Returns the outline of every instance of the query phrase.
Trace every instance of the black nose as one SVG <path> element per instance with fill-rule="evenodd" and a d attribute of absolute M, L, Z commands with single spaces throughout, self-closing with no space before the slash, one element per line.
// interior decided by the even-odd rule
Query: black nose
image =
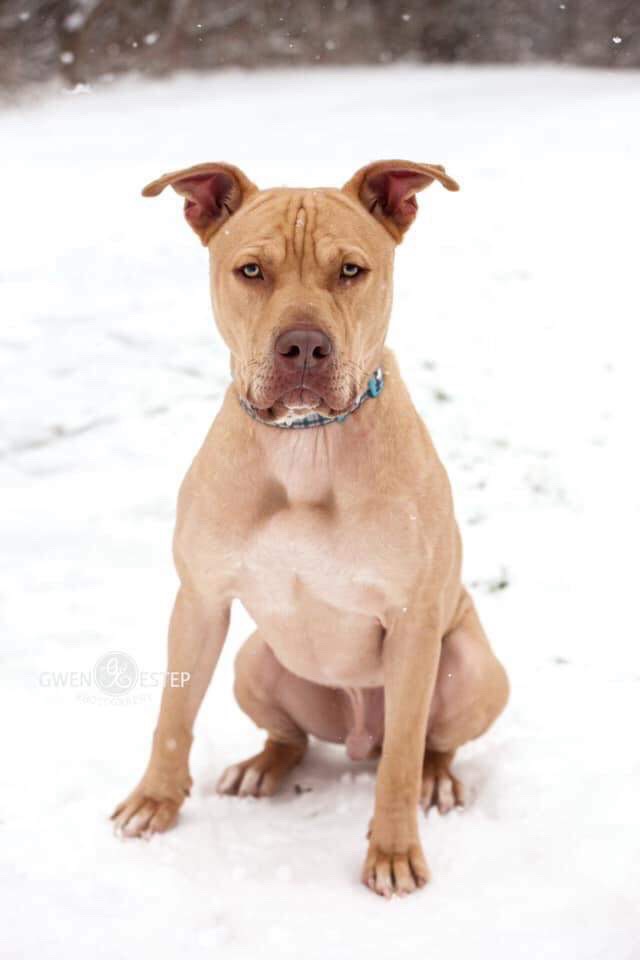
<path fill-rule="evenodd" d="M 317 369 L 324 364 L 332 351 L 331 341 L 325 333 L 316 328 L 292 328 L 285 331 L 279 335 L 275 343 L 275 356 L 277 364 L 288 370 Z"/>

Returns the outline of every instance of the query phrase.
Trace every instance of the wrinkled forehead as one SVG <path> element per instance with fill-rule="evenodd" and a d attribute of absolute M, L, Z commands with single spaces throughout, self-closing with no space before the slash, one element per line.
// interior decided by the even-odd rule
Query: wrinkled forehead
<path fill-rule="evenodd" d="M 394 245 L 386 230 L 356 201 L 339 190 L 326 188 L 310 189 L 280 188 L 259 192 L 227 222 L 211 241 L 210 248 L 214 258 L 223 260 L 242 253 L 258 255 L 262 252 L 272 258 L 283 260 L 293 256 L 297 259 L 310 257 L 319 261 L 327 260 L 337 251 L 360 251 L 369 257 L 385 252 L 391 255 Z"/>

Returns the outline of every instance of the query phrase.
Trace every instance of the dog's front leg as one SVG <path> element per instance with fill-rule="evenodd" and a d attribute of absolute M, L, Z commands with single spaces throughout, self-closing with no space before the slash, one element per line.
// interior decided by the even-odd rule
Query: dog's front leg
<path fill-rule="evenodd" d="M 177 596 L 170 624 L 167 679 L 162 696 L 159 718 L 154 735 L 151 756 L 145 773 L 140 783 L 124 802 L 117 807 L 112 816 L 116 831 L 126 836 L 134 836 L 166 830 L 175 822 L 179 808 L 190 791 L 192 782 L 189 770 L 189 757 L 194 722 L 219 657 L 228 630 L 230 606 L 227 602 L 204 604 L 199 596 L 182 586 Z"/>
<path fill-rule="evenodd" d="M 388 896 L 412 892 L 427 882 L 429 875 L 418 834 L 417 812 L 429 706 L 434 689 L 441 646 L 442 615 L 439 606 L 423 598 L 416 599 L 390 619 L 384 639 L 383 662 L 385 706 L 385 732 L 377 780 L 374 816 L 371 824 L 369 848 L 363 871 L 363 882 L 378 894 Z"/>

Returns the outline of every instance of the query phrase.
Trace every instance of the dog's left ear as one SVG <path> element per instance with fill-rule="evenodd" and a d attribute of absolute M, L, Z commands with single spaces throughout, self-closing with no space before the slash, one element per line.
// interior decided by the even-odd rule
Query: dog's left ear
<path fill-rule="evenodd" d="M 381 222 L 397 242 L 401 241 L 404 234 L 415 218 L 417 211 L 416 193 L 429 186 L 437 179 L 447 190 L 454 191 L 460 190 L 457 182 L 447 175 L 444 167 L 440 165 L 423 164 L 397 160 L 395 161 L 379 161 L 362 168 L 343 186 L 343 191 L 353 196 L 361 202 L 373 216 Z"/>
<path fill-rule="evenodd" d="M 158 196 L 169 184 L 180 195 L 185 197 L 184 214 L 187 221 L 200 238 L 203 245 L 207 245 L 212 236 L 227 219 L 238 210 L 245 200 L 259 189 L 237 167 L 222 163 L 203 163 L 192 167 L 166 174 L 144 187 L 141 194 L 146 197 Z"/>

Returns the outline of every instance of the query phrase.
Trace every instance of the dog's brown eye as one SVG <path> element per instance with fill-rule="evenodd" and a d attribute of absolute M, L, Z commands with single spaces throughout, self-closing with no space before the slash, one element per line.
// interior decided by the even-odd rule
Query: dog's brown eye
<path fill-rule="evenodd" d="M 248 279 L 263 279 L 263 275 L 260 267 L 258 263 L 252 262 L 246 264 L 240 268 L 240 272 Z"/>
<path fill-rule="evenodd" d="M 362 272 L 362 268 L 357 265 L 353 263 L 343 263 L 341 270 L 341 278 L 351 279 L 357 276 Z"/>

